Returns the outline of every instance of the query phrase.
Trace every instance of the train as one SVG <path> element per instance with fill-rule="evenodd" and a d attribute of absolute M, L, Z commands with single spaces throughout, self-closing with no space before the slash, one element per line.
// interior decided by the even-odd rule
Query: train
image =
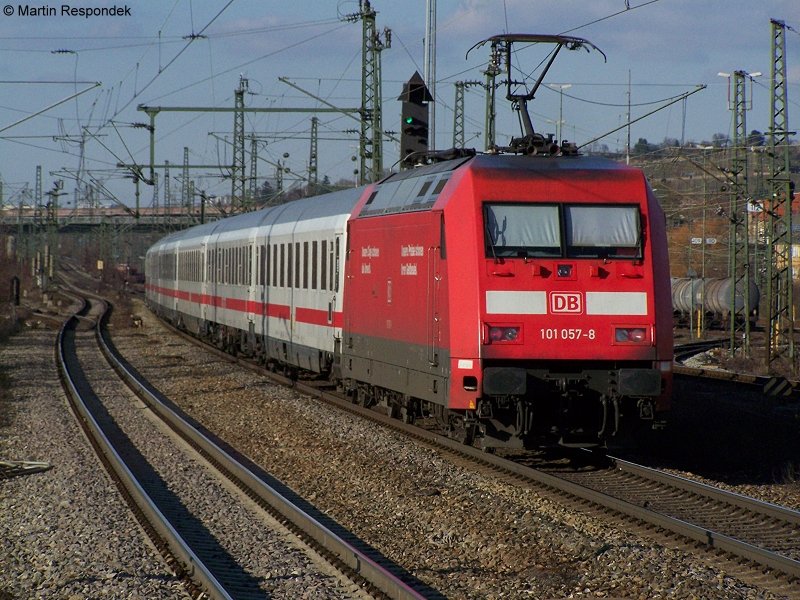
<path fill-rule="evenodd" d="M 483 446 L 600 445 L 639 420 L 658 427 L 669 409 L 672 360 L 672 313 L 664 215 L 641 172 L 604 159 L 580 156 L 477 155 L 392 174 L 375 184 L 299 200 L 205 224 L 167 236 L 148 250 L 145 262 L 147 302 L 155 313 L 228 351 L 248 355 L 283 369 L 299 369 L 333 379 L 354 400 L 366 406 L 379 405 L 408 421 L 431 415 L 467 442 L 477 437 Z"/>
<path fill-rule="evenodd" d="M 146 301 L 157 315 L 227 351 L 252 357 L 274 369 L 331 380 L 352 401 L 411 422 L 423 418 L 435 421 L 454 439 L 483 448 L 604 447 L 630 434 L 663 428 L 670 408 L 673 358 L 672 313 L 665 216 L 641 170 L 602 158 L 581 155 L 575 147 L 529 129 L 508 148 L 487 152 L 453 151 L 365 186 L 314 196 L 205 224 L 166 236 L 146 252 Z M 491 43 L 552 42 L 576 49 L 582 42 L 562 36 L 496 36 Z"/>

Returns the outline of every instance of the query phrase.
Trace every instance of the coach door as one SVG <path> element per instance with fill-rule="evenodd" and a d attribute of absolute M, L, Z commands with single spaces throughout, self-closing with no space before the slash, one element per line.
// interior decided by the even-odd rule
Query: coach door
<path fill-rule="evenodd" d="M 425 237 L 427 242 L 425 246 L 426 276 L 426 318 L 427 358 L 430 366 L 436 368 L 439 364 L 439 357 L 441 338 L 440 304 L 441 300 L 441 260 L 444 241 L 442 237 L 443 233 L 443 215 L 440 213 L 433 230 L 429 231 Z"/>
<path fill-rule="evenodd" d="M 210 276 L 211 270 L 209 260 L 210 262 L 210 257 L 208 253 L 208 243 L 204 239 L 201 245 L 202 250 L 201 254 L 202 262 L 201 267 L 203 270 L 200 279 L 200 317 L 202 321 L 208 321 L 208 304 L 207 300 L 209 297 Z"/>
<path fill-rule="evenodd" d="M 342 234 L 336 234 L 331 250 L 330 257 L 330 286 L 331 292 L 328 311 L 327 321 L 329 325 L 333 326 L 335 322 L 335 316 L 337 309 L 337 297 L 339 296 L 342 267 L 341 259 L 343 247 L 343 238 Z M 341 335 L 341 331 L 337 331 L 334 326 L 334 337 L 338 339 Z"/>
<path fill-rule="evenodd" d="M 246 306 L 247 318 L 250 325 L 251 332 L 256 319 L 254 308 L 259 300 L 256 294 L 257 286 L 255 286 L 257 273 L 258 257 L 253 254 L 259 250 L 251 240 L 246 247 L 245 265 L 244 266 L 245 282 L 247 283 L 246 300 Z"/>

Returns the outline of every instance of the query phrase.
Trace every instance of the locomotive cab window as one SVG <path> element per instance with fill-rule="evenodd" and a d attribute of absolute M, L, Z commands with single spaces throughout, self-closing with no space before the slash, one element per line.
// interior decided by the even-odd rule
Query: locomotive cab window
<path fill-rule="evenodd" d="M 632 205 L 622 206 L 566 205 L 564 211 L 567 256 L 573 258 L 641 258 L 641 222 L 638 206 Z"/>
<path fill-rule="evenodd" d="M 486 256 L 490 258 L 513 257 L 558 257 L 562 255 L 558 205 L 524 204 L 485 204 L 484 209 Z"/>
<path fill-rule="evenodd" d="M 538 204 L 516 203 L 485 203 L 484 208 L 484 223 L 485 257 L 490 258 L 608 258 L 639 259 L 642 255 L 641 219 L 638 206 L 634 205 Z"/>

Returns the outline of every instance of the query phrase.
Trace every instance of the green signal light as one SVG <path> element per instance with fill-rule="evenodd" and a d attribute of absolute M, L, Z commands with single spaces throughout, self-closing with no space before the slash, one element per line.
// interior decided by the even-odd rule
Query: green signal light
<path fill-rule="evenodd" d="M 411 117 L 406 117 L 405 119 L 405 123 L 408 124 L 412 124 L 413 122 L 413 118 Z"/>

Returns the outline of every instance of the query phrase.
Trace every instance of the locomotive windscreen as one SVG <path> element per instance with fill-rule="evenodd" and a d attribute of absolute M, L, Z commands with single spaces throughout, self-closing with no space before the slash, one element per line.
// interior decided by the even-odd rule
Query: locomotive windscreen
<path fill-rule="evenodd" d="M 640 222 L 638 206 L 613 206 L 565 205 L 564 210 L 567 256 L 572 257 L 624 257 L 639 256 L 640 242 Z"/>
<path fill-rule="evenodd" d="M 485 211 L 487 242 L 487 255 L 501 257 L 523 256 L 532 257 L 552 257 L 561 255 L 559 216 L 558 205 L 524 204 L 486 204 Z"/>
<path fill-rule="evenodd" d="M 632 205 L 611 206 L 605 205 L 552 205 L 517 203 L 485 203 L 484 208 L 486 257 L 543 257 L 600 258 L 639 258 L 641 254 L 640 214 L 638 206 Z"/>

